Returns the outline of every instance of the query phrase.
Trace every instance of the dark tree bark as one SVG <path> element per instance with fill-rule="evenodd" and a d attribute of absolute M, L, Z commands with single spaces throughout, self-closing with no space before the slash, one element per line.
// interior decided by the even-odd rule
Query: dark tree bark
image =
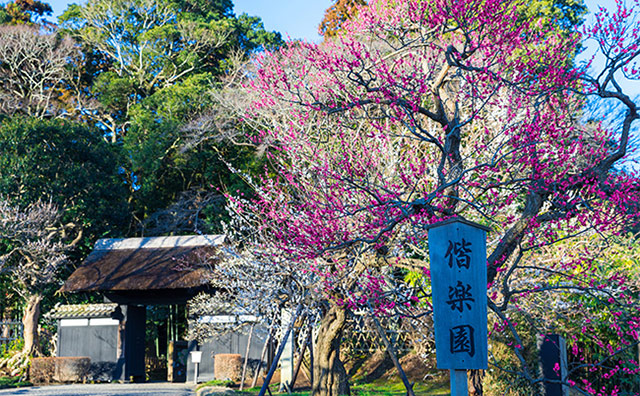
<path fill-rule="evenodd" d="M 313 396 L 327 396 L 350 395 L 350 389 L 347 374 L 343 364 L 340 359 L 340 346 L 342 335 L 346 322 L 346 316 L 345 312 L 342 308 L 332 305 L 322 320 L 318 334 L 314 351 L 314 359 L 313 374 L 314 382 L 312 392 Z"/>
<path fill-rule="evenodd" d="M 468 392 L 469 396 L 483 396 L 483 386 L 484 370 L 479 370 L 473 369 L 475 370 L 468 370 L 467 373 Z"/>

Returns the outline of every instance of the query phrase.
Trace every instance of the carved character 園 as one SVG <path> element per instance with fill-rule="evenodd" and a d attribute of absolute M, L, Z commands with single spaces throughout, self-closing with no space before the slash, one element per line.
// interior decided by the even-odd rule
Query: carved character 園
<path fill-rule="evenodd" d="M 453 327 L 449 330 L 450 340 L 450 351 L 452 354 L 457 353 L 468 353 L 470 357 L 473 357 L 475 353 L 474 332 L 474 328 L 469 325 L 461 325 Z"/>

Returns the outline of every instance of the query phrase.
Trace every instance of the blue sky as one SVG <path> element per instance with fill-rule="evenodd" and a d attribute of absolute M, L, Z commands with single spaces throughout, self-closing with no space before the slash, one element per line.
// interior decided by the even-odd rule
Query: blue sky
<path fill-rule="evenodd" d="M 317 29 L 325 11 L 331 4 L 331 0 L 234 0 L 234 10 L 236 14 L 246 13 L 253 16 L 260 16 L 263 20 L 266 29 L 282 32 L 283 38 L 300 39 L 316 42 L 320 40 Z M 67 5 L 79 1 L 59 0 L 49 0 L 54 12 L 54 17 L 58 16 L 66 9 Z M 0 4 L 5 1 L 0 0 Z"/>
<path fill-rule="evenodd" d="M 279 31 L 285 39 L 303 39 L 307 41 L 320 42 L 320 37 L 317 31 L 325 10 L 331 5 L 332 0 L 234 0 L 236 14 L 246 13 L 253 16 L 261 17 L 267 30 Z M 615 5 L 614 0 L 584 0 L 591 12 L 597 11 L 599 4 L 612 10 Z M 69 0 L 48 0 L 54 11 L 54 18 L 66 9 L 67 5 L 74 2 Z M 636 81 L 626 81 L 627 87 L 632 96 L 640 95 L 640 83 Z"/>
<path fill-rule="evenodd" d="M 304 39 L 308 41 L 319 41 L 320 37 L 316 31 L 325 11 L 331 4 L 332 0 L 235 0 L 235 14 L 245 13 L 261 17 L 267 30 L 273 30 L 281 32 L 285 38 L 288 36 L 293 39 Z M 615 5 L 614 0 L 584 0 L 592 12 L 597 10 L 597 6 L 602 5 L 610 9 Z M 54 17 L 62 13 L 68 4 L 76 2 L 67 0 L 49 0 L 54 12 Z M 0 4 L 5 1 L 0 0 Z"/>
<path fill-rule="evenodd" d="M 266 29 L 279 31 L 286 40 L 288 36 L 293 39 L 304 39 L 307 41 L 319 41 L 320 37 L 317 32 L 319 24 L 323 17 L 325 10 L 333 3 L 329 0 L 234 0 L 236 14 L 246 13 L 250 15 L 260 16 L 263 20 Z"/>

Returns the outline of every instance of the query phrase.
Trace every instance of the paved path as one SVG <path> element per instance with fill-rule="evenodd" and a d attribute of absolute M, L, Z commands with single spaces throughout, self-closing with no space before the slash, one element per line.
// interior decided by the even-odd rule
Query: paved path
<path fill-rule="evenodd" d="M 143 384 L 98 384 L 76 385 L 60 385 L 42 386 L 0 390 L 0 396 L 10 395 L 39 396 L 191 396 L 195 395 L 194 386 L 182 384 L 162 383 L 147 383 Z"/>

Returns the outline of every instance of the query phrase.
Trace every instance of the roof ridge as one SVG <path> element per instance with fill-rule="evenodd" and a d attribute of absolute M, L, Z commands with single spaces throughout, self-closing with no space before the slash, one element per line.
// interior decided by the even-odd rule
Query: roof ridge
<path fill-rule="evenodd" d="M 219 235 L 213 234 L 211 235 L 194 235 L 172 236 L 145 237 L 125 238 L 111 238 L 99 239 L 94 246 L 94 250 L 109 250 L 132 249 L 161 248 L 186 247 L 209 246 L 214 246 L 223 244 L 226 237 L 225 235 Z"/>

